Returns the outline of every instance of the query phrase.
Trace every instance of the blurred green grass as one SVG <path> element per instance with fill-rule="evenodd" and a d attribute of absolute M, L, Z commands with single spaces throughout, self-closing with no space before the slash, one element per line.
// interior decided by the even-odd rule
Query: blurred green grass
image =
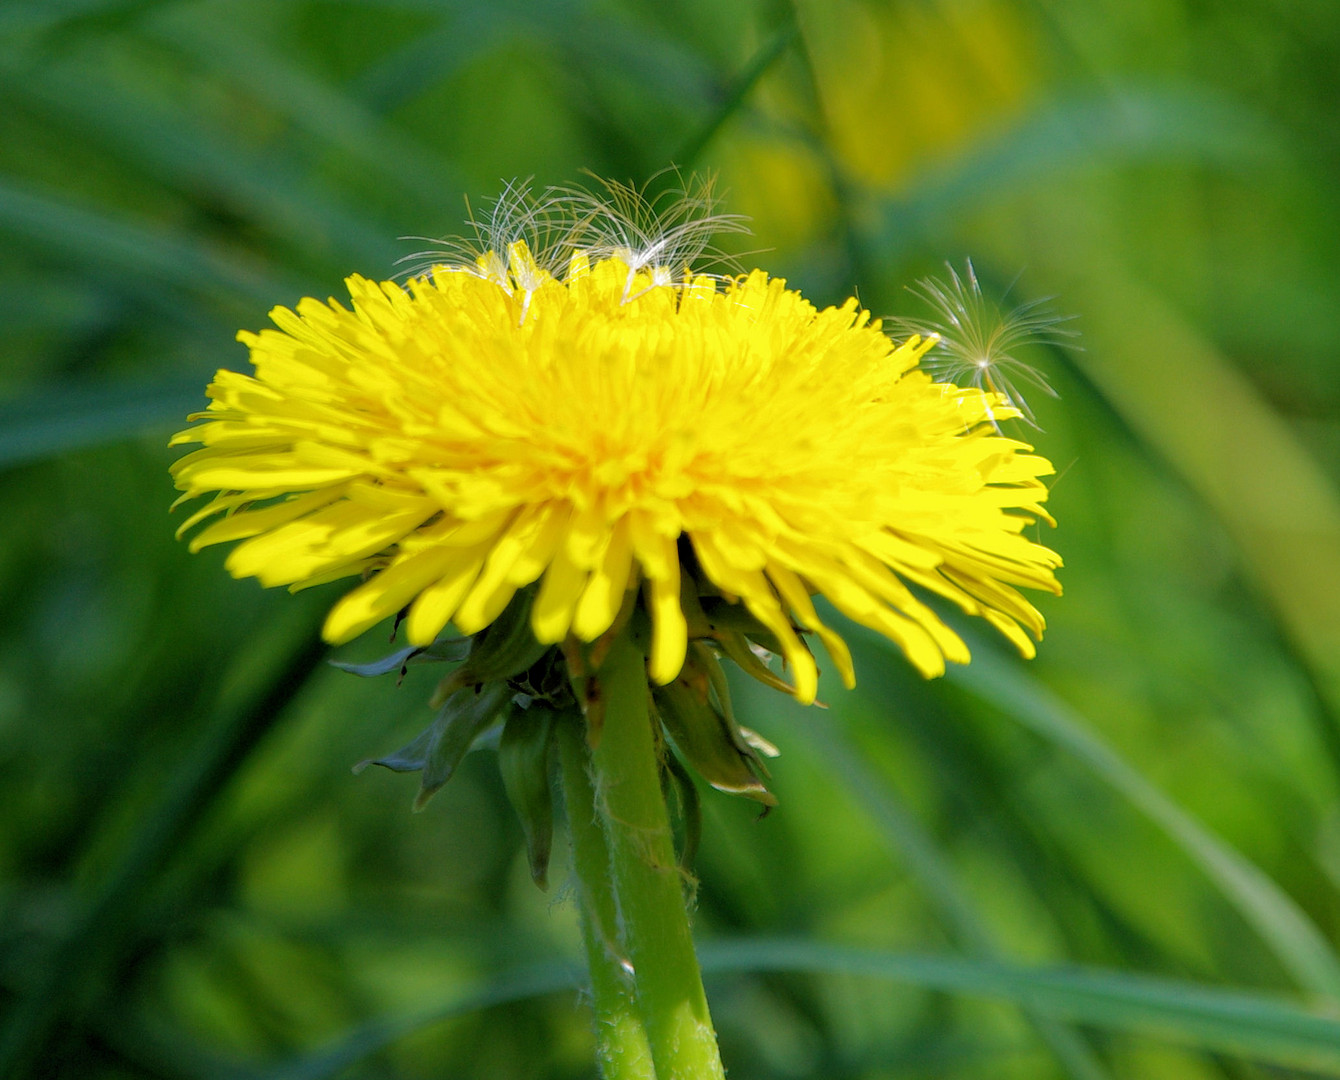
<path fill-rule="evenodd" d="M 741 685 L 740 711 L 784 752 L 773 767 L 780 808 L 767 817 L 707 790 L 696 924 L 732 1078 L 1340 1077 L 1340 272 L 1340 11 L 1324 0 L 1060 4 L 1047 0 L 564 0 L 470 4 L 439 0 L 7 0 L 0 9 L 0 303 L 6 333 L 0 390 L 0 1059 L 28 1077 L 592 1077 L 591 1038 L 574 986 L 575 921 L 559 864 L 550 895 L 533 889 L 493 763 L 475 754 L 423 815 L 409 815 L 412 781 L 347 771 L 421 726 L 431 674 L 362 681 L 323 665 L 314 630 L 333 591 L 271 596 L 173 541 L 166 443 L 216 367 L 246 363 L 235 330 L 262 326 L 269 306 L 338 293 L 345 274 L 394 275 L 404 236 L 456 232 L 465 207 L 515 177 L 570 184 L 585 170 L 639 182 L 671 163 L 712 172 L 755 231 L 735 248 L 824 303 L 857 293 L 877 314 L 910 314 L 906 283 L 970 255 L 988 289 L 1078 313 L 1083 349 L 1031 354 L 1062 396 L 1033 402 L 1044 430 L 1026 435 L 1059 466 L 1051 498 L 1067 596 L 1042 602 L 1051 627 L 1036 662 L 1022 664 L 982 638 L 973 666 L 927 684 L 878 641 L 858 641 L 858 691 L 825 684 L 826 710 L 802 710 Z M 369 639 L 340 652 L 368 659 L 382 643 Z"/>

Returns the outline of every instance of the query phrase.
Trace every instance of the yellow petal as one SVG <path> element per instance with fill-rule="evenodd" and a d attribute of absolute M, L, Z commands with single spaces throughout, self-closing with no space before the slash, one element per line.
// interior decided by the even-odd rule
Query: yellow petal
<path fill-rule="evenodd" d="M 397 612 L 438 579 L 454 564 L 460 561 L 461 553 L 455 549 L 435 548 L 402 558 L 338 601 L 325 620 L 322 637 L 333 644 L 339 644 L 352 639 L 379 622 Z"/>
<path fill-rule="evenodd" d="M 206 528 L 191 541 L 189 548 L 193 553 L 213 544 L 256 536 L 329 504 L 342 496 L 343 488 L 338 486 L 295 497 L 261 509 L 234 513 Z M 214 512 L 210 506 L 207 511 Z"/>
<path fill-rule="evenodd" d="M 318 510 L 299 520 L 245 541 L 231 552 L 224 566 L 236 577 L 257 576 L 264 585 L 288 584 L 347 562 L 376 554 L 420 525 L 425 517 L 423 510 L 386 515 L 343 500 Z"/>
<path fill-rule="evenodd" d="M 561 642 L 566 636 L 571 626 L 575 605 L 585 587 L 589 575 L 587 571 L 575 565 L 568 555 L 565 547 L 560 547 L 544 576 L 532 612 L 532 627 L 539 642 L 551 644 Z"/>
<path fill-rule="evenodd" d="M 674 562 L 670 575 L 649 580 L 650 607 L 653 629 L 649 673 L 653 681 L 662 685 L 669 683 L 679 675 L 685 661 L 688 641 L 687 624 L 680 602 L 680 577 L 678 563 Z"/>
<path fill-rule="evenodd" d="M 424 589 L 413 603 L 406 621 L 406 636 L 413 645 L 428 645 L 439 635 L 474 582 L 485 557 L 485 548 L 469 549 L 449 549 L 454 557 L 447 570 L 439 580 Z"/>
<path fill-rule="evenodd" d="M 855 686 L 855 671 L 850 651 L 842 637 L 825 625 L 819 618 L 803 582 L 792 572 L 780 564 L 770 563 L 766 572 L 784 601 L 788 604 L 802 626 L 817 633 L 837 667 L 845 685 L 850 689 Z"/>
<path fill-rule="evenodd" d="M 626 518 L 620 520 L 613 528 L 602 562 L 591 574 L 574 610 L 572 630 L 581 640 L 592 641 L 610 628 L 622 605 L 629 578 L 632 561 L 628 522 Z"/>

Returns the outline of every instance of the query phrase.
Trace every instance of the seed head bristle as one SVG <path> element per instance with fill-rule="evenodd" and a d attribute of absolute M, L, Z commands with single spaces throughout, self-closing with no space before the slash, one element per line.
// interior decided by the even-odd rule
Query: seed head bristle
<path fill-rule="evenodd" d="M 712 242 L 716 234 L 749 232 L 744 216 L 719 212 L 711 178 L 693 178 L 651 197 L 643 187 L 593 177 L 600 184 L 600 191 L 580 187 L 548 188 L 536 195 L 529 180 L 508 182 L 499 196 L 487 204 L 487 212 L 477 218 L 468 205 L 467 234 L 448 238 L 404 237 L 431 245 L 398 260 L 408 278 L 439 269 L 471 272 L 529 296 L 549 277 L 561 277 L 577 252 L 596 260 L 617 256 L 628 264 L 630 290 L 636 273 L 648 271 L 652 287 L 681 285 L 689 276 L 705 273 L 708 267 L 731 262 Z M 530 258 L 515 258 L 516 244 L 524 243 Z"/>
<path fill-rule="evenodd" d="M 570 188 L 563 193 L 576 213 L 588 220 L 584 243 L 595 257 L 618 256 L 634 271 L 649 269 L 656 285 L 678 283 L 686 273 L 700 273 L 708 266 L 730 262 L 712 240 L 720 234 L 741 234 L 750 231 L 743 215 L 718 212 L 719 201 L 712 178 L 690 177 L 686 182 L 676 174 L 678 184 L 649 197 L 650 186 L 662 173 L 641 187 L 593 176 L 602 190 Z"/>
<path fill-rule="evenodd" d="M 936 345 L 920 365 L 938 381 L 968 384 L 1001 396 L 1030 426 L 1038 427 L 1037 420 L 1018 384 L 1023 383 L 1053 397 L 1058 396 L 1042 371 L 1020 359 L 1015 352 L 1030 345 L 1072 345 L 1079 332 L 1066 326 L 1075 316 L 1057 315 L 1049 306 L 1049 296 L 1007 308 L 985 297 L 971 260 L 966 260 L 963 275 L 947 262 L 948 278 L 924 277 L 906 288 L 930 308 L 928 315 L 892 318 L 888 325 L 901 333 L 939 337 Z"/>
<path fill-rule="evenodd" d="M 509 266 L 509 251 L 518 242 L 526 244 L 534 263 L 534 274 L 560 275 L 580 241 L 583 222 L 570 212 L 552 188 L 536 194 L 528 179 L 508 181 L 499 195 L 485 204 L 486 211 L 478 217 L 467 200 L 467 233 L 440 239 L 414 236 L 401 239 L 426 241 L 431 246 L 397 260 L 397 264 L 406 264 L 405 276 L 414 277 L 440 267 L 471 272 L 507 286 L 509 270 L 515 275 L 517 269 Z M 541 282 L 524 280 L 517 283 L 524 291 L 532 291 Z"/>

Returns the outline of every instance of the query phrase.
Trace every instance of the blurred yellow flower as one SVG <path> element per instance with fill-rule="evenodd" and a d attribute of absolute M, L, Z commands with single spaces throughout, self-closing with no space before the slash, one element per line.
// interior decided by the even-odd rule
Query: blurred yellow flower
<path fill-rule="evenodd" d="M 841 613 L 892 638 L 927 677 L 969 657 L 963 642 L 907 586 L 917 585 L 985 618 L 1030 656 L 1044 621 L 1014 585 L 1057 591 L 1057 555 L 1022 535 L 1042 510 L 1050 464 L 988 422 L 1015 413 L 999 395 L 934 381 L 916 366 L 934 339 L 890 340 L 854 300 L 822 312 L 761 270 L 727 280 L 687 273 L 677 252 L 667 268 L 624 247 L 569 250 L 564 267 L 519 239 L 401 284 L 349 278 L 352 307 L 311 299 L 271 313 L 277 329 L 238 335 L 251 351 L 254 376 L 221 370 L 209 388 L 210 406 L 173 443 L 202 443 L 172 468 L 183 498 L 215 495 L 182 529 L 221 514 L 192 540 L 192 548 L 240 540 L 225 564 L 233 575 L 296 588 L 354 575 L 365 578 L 330 611 L 323 636 L 339 644 L 405 608 L 409 642 L 430 644 L 450 621 L 465 635 L 491 624 L 517 591 L 538 582 L 530 623 L 540 643 L 601 637 L 639 587 L 652 625 L 650 673 L 662 685 L 676 678 L 687 656 L 689 591 L 735 599 L 774 636 L 803 702 L 815 699 L 818 668 L 798 632 L 816 633 L 849 686 L 855 674 L 843 639 L 822 623 L 810 597 L 822 593 Z"/>
<path fill-rule="evenodd" d="M 1041 74 L 1027 14 L 1009 0 L 938 0 L 890 5 L 856 0 L 825 1 L 824 5 L 801 5 L 831 149 L 849 178 L 874 191 L 899 190 L 928 164 L 950 159 L 1019 113 L 1032 93 Z"/>
<path fill-rule="evenodd" d="M 862 215 L 868 199 L 902 195 L 939 169 L 950 167 L 1015 123 L 1038 97 L 1047 77 L 1036 14 L 1011 0 L 796 0 L 813 93 L 802 92 L 794 73 L 779 66 L 761 79 L 748 118 L 712 147 L 711 158 L 735 203 L 782 258 L 811 259 L 832 241 L 838 213 Z"/>

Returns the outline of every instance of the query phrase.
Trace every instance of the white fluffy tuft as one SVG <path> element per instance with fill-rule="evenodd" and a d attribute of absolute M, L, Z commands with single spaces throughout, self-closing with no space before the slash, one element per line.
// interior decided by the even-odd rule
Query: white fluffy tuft
<path fill-rule="evenodd" d="M 889 320 L 891 328 L 902 333 L 938 337 L 938 343 L 920 365 L 938 381 L 968 384 L 999 395 L 1032 426 L 1039 426 L 1018 384 L 1024 383 L 1052 397 L 1058 396 L 1042 372 L 1014 355 L 1024 346 L 1072 344 L 1079 332 L 1066 326 L 1075 316 L 1058 316 L 1047 306 L 1052 298 L 1043 298 L 1006 309 L 985 297 L 971 260 L 966 260 L 966 271 L 962 276 L 947 262 L 948 280 L 927 276 L 907 288 L 931 309 L 926 317 L 902 317 Z"/>
<path fill-rule="evenodd" d="M 546 274 L 561 278 L 575 253 L 583 252 L 595 260 L 616 256 L 628 263 L 630 288 L 637 272 L 649 272 L 652 287 L 681 285 L 689 276 L 729 261 L 712 242 L 723 233 L 748 233 L 745 217 L 716 211 L 719 204 L 711 179 L 692 178 L 651 197 L 645 187 L 596 178 L 599 190 L 578 187 L 548 188 L 536 195 L 529 180 L 509 182 L 480 217 L 469 210 L 465 235 L 445 238 L 404 237 L 431 245 L 398 260 L 408 278 L 442 268 L 477 274 L 528 294 L 538 288 Z M 525 279 L 527 268 L 508 257 L 516 243 L 524 242 L 535 262 L 528 271 L 536 280 Z"/>

